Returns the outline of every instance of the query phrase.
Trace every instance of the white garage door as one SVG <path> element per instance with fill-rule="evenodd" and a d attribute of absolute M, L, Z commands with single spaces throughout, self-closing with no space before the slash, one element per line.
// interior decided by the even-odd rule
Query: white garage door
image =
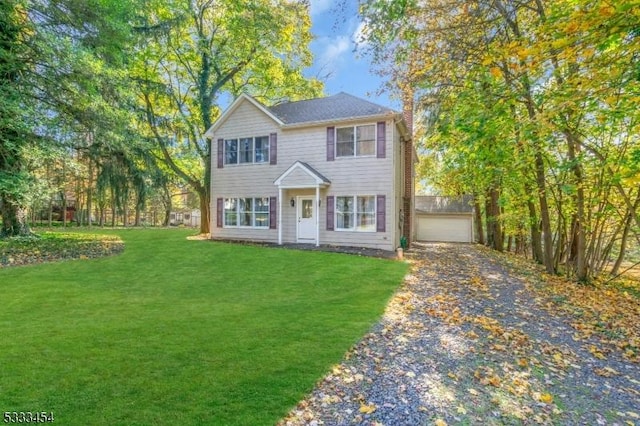
<path fill-rule="evenodd" d="M 465 216 L 460 217 L 444 216 L 418 216 L 417 239 L 421 241 L 458 242 L 472 242 L 472 222 L 471 217 Z"/>

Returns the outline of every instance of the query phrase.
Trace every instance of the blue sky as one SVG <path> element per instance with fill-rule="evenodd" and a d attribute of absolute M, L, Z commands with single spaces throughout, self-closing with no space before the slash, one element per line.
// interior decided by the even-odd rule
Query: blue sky
<path fill-rule="evenodd" d="M 342 91 L 397 110 L 399 109 L 399 102 L 390 99 L 388 93 L 379 93 L 383 85 L 383 80 L 375 74 L 368 55 L 364 55 L 364 46 L 358 46 L 356 42 L 364 26 L 357 13 L 357 0 L 345 0 L 345 9 L 339 9 L 336 0 L 311 0 L 312 32 L 316 39 L 310 44 L 315 57 L 313 66 L 305 72 L 308 77 L 318 77 L 324 81 L 326 95 L 333 95 Z"/>

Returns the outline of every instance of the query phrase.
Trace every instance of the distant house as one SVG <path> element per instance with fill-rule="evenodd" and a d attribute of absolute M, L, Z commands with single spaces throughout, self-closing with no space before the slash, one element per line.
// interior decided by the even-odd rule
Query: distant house
<path fill-rule="evenodd" d="M 172 211 L 170 214 L 169 224 L 172 226 L 181 226 L 179 225 L 190 227 L 200 227 L 201 217 L 201 213 L 199 209 L 186 209 L 188 210 L 176 211 Z"/>
<path fill-rule="evenodd" d="M 473 211 L 473 197 L 468 195 L 456 197 L 430 196 L 415 196 L 416 240 L 427 241 L 452 242 L 474 242 Z"/>
<path fill-rule="evenodd" d="M 240 95 L 205 134 L 212 140 L 211 235 L 213 239 L 249 240 L 277 243 L 293 243 L 352 246 L 393 250 L 399 246 L 402 235 L 411 236 L 414 152 L 409 129 L 401 113 L 345 93 L 340 93 L 334 96 L 281 104 L 267 107 L 246 94 Z"/>

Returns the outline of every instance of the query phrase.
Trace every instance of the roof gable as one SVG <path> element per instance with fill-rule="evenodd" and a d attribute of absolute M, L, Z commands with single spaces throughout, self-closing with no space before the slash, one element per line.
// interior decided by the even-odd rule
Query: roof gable
<path fill-rule="evenodd" d="M 274 185 L 284 188 L 308 187 L 311 185 L 326 186 L 331 183 L 328 179 L 306 163 L 299 161 L 297 161 L 291 166 L 274 181 Z"/>
<path fill-rule="evenodd" d="M 212 139 L 216 130 L 220 128 L 240 105 L 244 102 L 248 102 L 250 103 L 274 121 L 281 126 L 285 124 L 266 107 L 252 97 L 244 93 L 240 94 L 234 101 L 205 133 L 206 138 Z"/>

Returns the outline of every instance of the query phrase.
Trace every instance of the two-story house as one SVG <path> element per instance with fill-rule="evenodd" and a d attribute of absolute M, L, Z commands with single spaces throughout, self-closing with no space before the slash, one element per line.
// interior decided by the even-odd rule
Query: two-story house
<path fill-rule="evenodd" d="M 240 95 L 205 134 L 212 142 L 211 212 L 211 238 L 279 243 L 301 243 L 363 247 L 393 250 L 399 246 L 403 232 L 408 239 L 411 234 L 413 151 L 410 133 L 401 113 L 344 93 L 333 96 L 279 104 L 268 108 L 246 94 Z"/>

